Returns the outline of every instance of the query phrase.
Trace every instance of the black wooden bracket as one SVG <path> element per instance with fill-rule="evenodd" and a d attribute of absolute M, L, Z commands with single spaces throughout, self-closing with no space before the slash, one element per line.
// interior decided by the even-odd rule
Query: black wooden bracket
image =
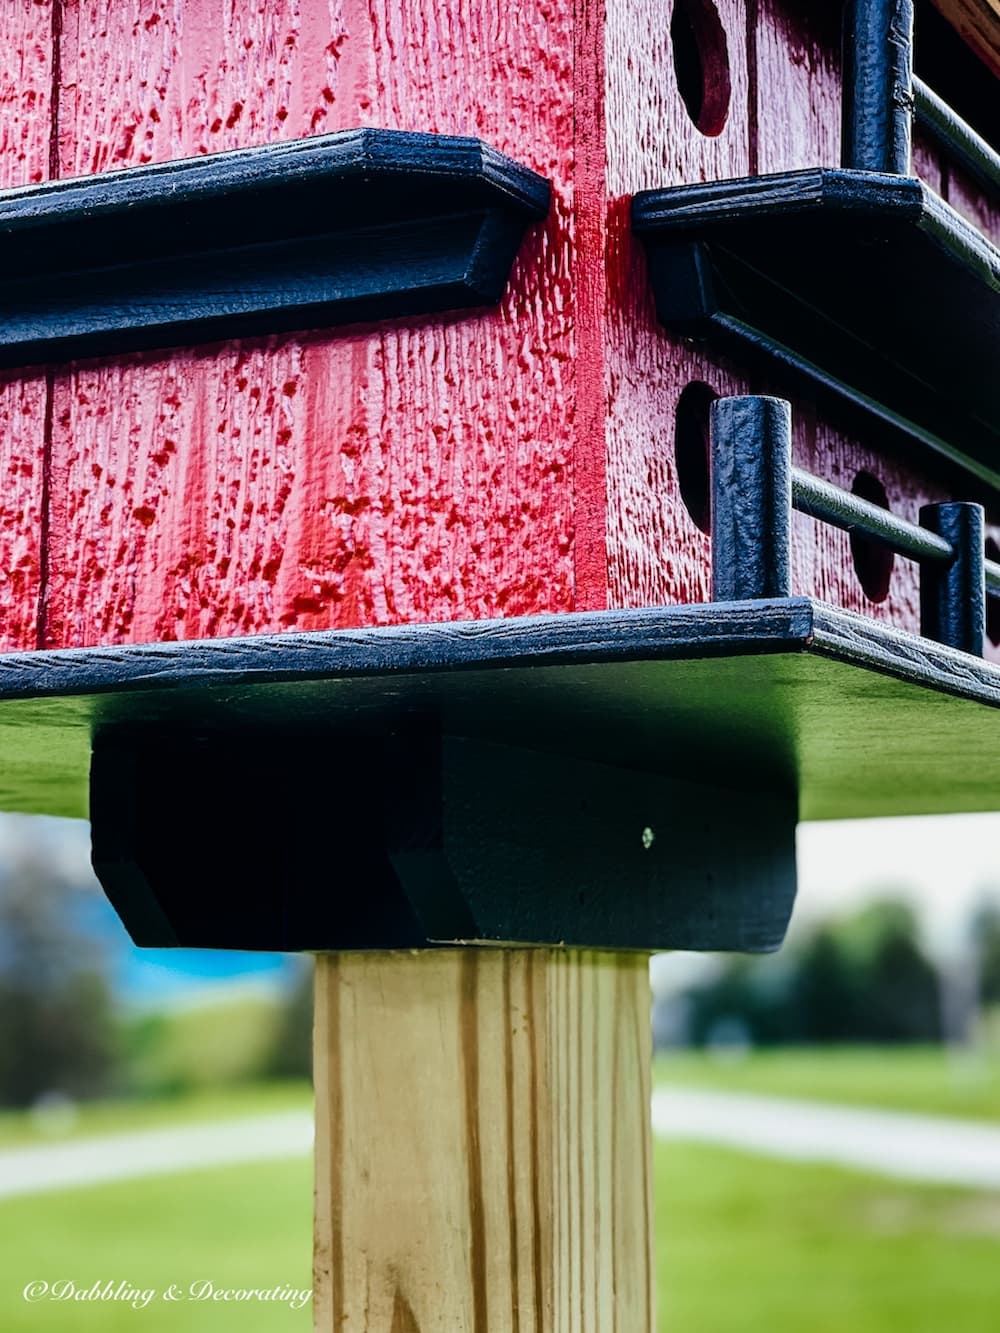
<path fill-rule="evenodd" d="M 795 795 L 754 792 L 729 797 L 712 787 L 569 757 L 429 732 L 346 739 L 320 746 L 297 740 L 140 733 L 99 737 L 90 778 L 93 859 L 100 881 L 138 945 L 284 949 L 412 948 L 463 942 L 596 946 L 773 949 L 782 939 L 795 895 Z"/>
<path fill-rule="evenodd" d="M 475 139 L 376 129 L 363 129 L 0 192 L 0 365 L 9 366 L 208 341 L 225 337 L 312 328 L 494 304 L 500 299 L 525 228 L 546 214 L 550 188 L 542 178 Z"/>
<path fill-rule="evenodd" d="M 993 487 L 1000 487 L 1000 399 L 996 387 L 996 367 L 1000 358 L 1000 251 L 916 178 L 852 170 L 819 169 L 643 192 L 633 202 L 633 227 L 646 243 L 658 312 L 664 324 L 684 335 L 709 339 L 737 355 L 807 380 L 820 397 L 831 397 L 901 433 L 910 446 L 933 450 Z"/>

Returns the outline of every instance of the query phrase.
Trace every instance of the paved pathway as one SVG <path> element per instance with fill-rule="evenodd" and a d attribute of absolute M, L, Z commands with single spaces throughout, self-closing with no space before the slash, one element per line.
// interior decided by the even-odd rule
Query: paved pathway
<path fill-rule="evenodd" d="M 960 1119 L 761 1096 L 662 1087 L 654 1093 L 652 1111 L 654 1135 L 726 1145 L 759 1154 L 801 1161 L 827 1162 L 907 1179 L 1000 1190 L 1000 1126 Z"/>
<path fill-rule="evenodd" d="M 1000 1191 L 1000 1126 L 956 1119 L 787 1099 L 664 1087 L 653 1093 L 652 1128 L 657 1137 L 721 1144 L 762 1155 L 794 1160 L 828 1162 L 897 1177 Z M 0 1151 L 0 1198 L 197 1168 L 304 1156 L 312 1149 L 312 1112 L 293 1111 L 192 1126 L 129 1132 Z"/>
<path fill-rule="evenodd" d="M 190 1126 L 118 1133 L 70 1140 L 50 1145 L 0 1150 L 0 1198 L 156 1174 L 168 1174 L 186 1169 L 301 1156 L 312 1150 L 313 1118 L 311 1110 L 268 1114 Z"/>

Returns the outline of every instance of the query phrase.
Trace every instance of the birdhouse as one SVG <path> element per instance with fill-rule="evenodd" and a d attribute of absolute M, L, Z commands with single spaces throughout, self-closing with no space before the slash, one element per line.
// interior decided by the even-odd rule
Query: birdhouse
<path fill-rule="evenodd" d="M 651 1329 L 645 959 L 653 948 L 771 950 L 781 943 L 794 899 L 797 820 L 990 809 L 1000 806 L 1000 214 L 997 122 L 1000 20 L 981 0 L 851 0 L 841 7 L 793 0 L 526 0 L 518 6 L 419 0 L 12 0 L 0 14 L 5 62 L 0 89 L 0 444 L 6 481 L 0 527 L 0 806 L 91 819 L 97 875 L 136 943 L 318 952 L 317 1327 L 455 1333 L 564 1327 L 594 1296 L 594 1329 L 638 1328 Z M 608 1153 L 591 1152 L 604 1122 L 616 1126 Z M 575 1217 L 588 1261 L 572 1259 Z"/>
<path fill-rule="evenodd" d="M 319 3 L 48 3 L 14 6 L 4 20 L 21 59 L 3 93 L 0 326 L 6 458 L 2 801 L 9 808 L 92 816 L 97 874 L 137 942 L 290 949 L 385 948 L 463 941 L 601 946 L 768 949 L 780 943 L 793 898 L 797 819 L 993 808 L 1000 792 L 998 504 L 998 156 L 986 138 L 995 115 L 996 23 L 970 29 L 971 0 L 912 10 L 909 0 L 852 0 L 843 15 L 784 0 L 677 0 L 671 5 L 460 10 L 418 0 L 332 15 Z"/>
<path fill-rule="evenodd" d="M 137 942 L 271 948 L 377 948 L 466 940 L 643 948 L 774 948 L 795 893 L 796 819 L 987 808 L 997 803 L 997 495 L 997 153 L 986 140 L 995 111 L 996 25 L 959 0 L 913 10 L 907 0 L 852 0 L 843 15 L 785 1 L 677 0 L 670 6 L 463 11 L 415 0 L 332 17 L 321 4 L 46 4 L 11 8 L 0 209 L 3 402 L 8 479 L 0 701 L 5 806 L 92 817 L 96 870 Z"/>

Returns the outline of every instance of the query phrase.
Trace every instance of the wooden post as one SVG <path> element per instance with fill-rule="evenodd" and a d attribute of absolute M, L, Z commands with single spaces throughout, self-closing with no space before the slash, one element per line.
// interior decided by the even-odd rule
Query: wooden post
<path fill-rule="evenodd" d="M 315 1322 L 317 1333 L 649 1333 L 654 1329 L 650 1136 L 650 1002 L 646 956 L 573 950 L 467 949 L 322 955 L 317 961 L 315 1045 L 316 1145 Z"/>

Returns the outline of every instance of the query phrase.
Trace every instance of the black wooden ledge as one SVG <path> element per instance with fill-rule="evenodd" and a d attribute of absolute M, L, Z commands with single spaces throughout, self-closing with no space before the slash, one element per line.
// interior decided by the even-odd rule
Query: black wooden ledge
<path fill-rule="evenodd" d="M 364 129 L 0 192 L 0 365 L 8 366 L 212 340 L 223 337 L 313 327 L 487 305 L 499 301 L 525 227 L 548 211 L 549 186 L 543 179 L 475 139 Z"/>
<path fill-rule="evenodd" d="M 138 942 L 256 948 L 408 947 L 465 940 L 650 948 L 770 949 L 781 942 L 795 894 L 794 837 L 796 819 L 993 809 L 1000 806 L 1000 668 L 805 598 L 787 599 L 0 656 L 0 807 L 86 816 L 89 778 L 95 865 L 109 895 Z"/>
<path fill-rule="evenodd" d="M 641 193 L 633 201 L 633 227 L 647 245 L 659 316 L 668 327 L 808 378 L 815 387 L 904 433 L 911 443 L 938 451 L 993 486 L 1000 485 L 1000 404 L 996 369 L 1000 356 L 1000 251 L 916 178 L 852 170 L 817 169 Z"/>
<path fill-rule="evenodd" d="M 112 726 L 180 725 L 222 732 L 249 728 L 308 736 L 369 735 L 432 719 L 445 732 L 560 752 L 652 772 L 700 777 L 730 788 L 758 784 L 798 792 L 801 819 L 821 819 L 1000 808 L 1000 679 L 999 666 L 806 597 L 518 618 L 0 655 L 0 808 L 83 817 L 87 810 L 86 781 L 92 732 Z"/>

